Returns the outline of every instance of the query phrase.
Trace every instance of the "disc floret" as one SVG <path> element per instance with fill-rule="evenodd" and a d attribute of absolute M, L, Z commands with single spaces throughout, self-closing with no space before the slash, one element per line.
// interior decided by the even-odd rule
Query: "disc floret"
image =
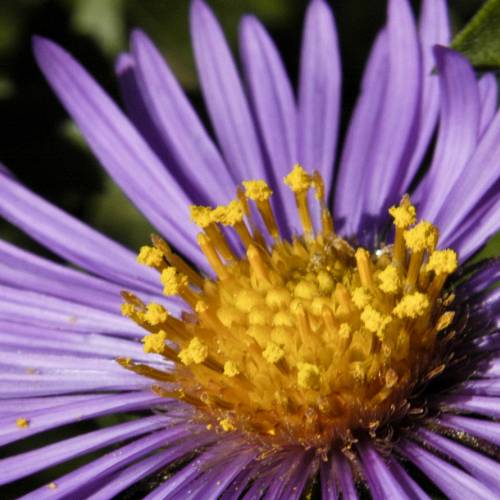
<path fill-rule="evenodd" d="M 324 198 L 323 182 L 318 173 L 311 175 L 297 164 L 284 181 L 294 193 L 304 233 L 287 242 L 280 234 L 271 203 L 272 189 L 262 180 L 245 181 L 230 204 L 217 207 L 191 207 L 192 220 L 200 227 L 198 242 L 216 277 L 202 277 L 156 236 L 151 247 L 143 247 L 137 260 L 160 271 L 165 294 L 181 296 L 187 308 L 181 319 L 173 318 L 161 304 L 145 304 L 129 293 L 122 311 L 149 332 L 143 342 L 146 351 L 158 353 L 174 363 L 167 372 L 121 359 L 124 366 L 156 380 L 155 392 L 189 402 L 198 408 L 200 417 L 222 432 L 240 431 L 252 436 L 326 449 L 334 443 L 347 446 L 358 432 L 374 432 L 402 407 L 417 385 L 439 362 L 439 332 L 448 327 L 454 317 L 442 301 L 442 289 L 448 275 L 458 266 L 454 250 L 437 250 L 438 229 L 427 221 L 416 222 L 416 211 L 406 195 L 399 206 L 389 209 L 395 224 L 395 244 L 373 253 L 363 247 L 355 248 L 336 234 Z M 237 233 L 246 252 L 241 256 L 227 241 L 222 226 Z M 315 190 L 315 206 L 309 207 L 308 190 Z M 255 203 L 256 211 L 249 210 L 249 203 Z"/>

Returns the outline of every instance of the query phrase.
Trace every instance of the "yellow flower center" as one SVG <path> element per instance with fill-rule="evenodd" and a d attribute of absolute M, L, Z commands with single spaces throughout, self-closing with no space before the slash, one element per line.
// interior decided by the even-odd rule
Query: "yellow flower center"
<path fill-rule="evenodd" d="M 457 268 L 457 255 L 451 250 L 436 250 L 438 230 L 426 220 L 416 224 L 416 212 L 406 195 L 399 206 L 389 209 L 395 224 L 395 243 L 371 253 L 365 248 L 355 248 L 336 234 L 324 198 L 323 180 L 317 173 L 310 175 L 298 164 L 284 180 L 294 194 L 304 234 L 286 242 L 281 236 L 270 203 L 272 192 L 263 180 L 245 181 L 234 202 L 214 208 L 192 206 L 192 219 L 201 229 L 197 240 L 215 275 L 214 279 L 198 274 L 160 238 L 154 237 L 152 247 L 142 247 L 137 261 L 158 269 L 166 296 L 177 295 L 187 304 L 181 319 L 175 318 L 160 304 L 145 304 L 128 292 L 122 312 L 148 331 L 144 339 L 144 351 L 160 354 L 175 364 L 164 371 L 126 359 L 119 359 L 123 366 L 156 380 L 155 391 L 163 396 L 178 398 L 196 407 L 207 425 L 223 432 L 239 431 L 277 441 L 326 448 L 335 442 L 345 446 L 358 431 L 371 431 L 386 423 L 395 410 L 402 407 L 418 383 L 439 364 L 439 332 L 451 324 L 453 313 L 444 309 L 452 300 L 443 300 L 442 290 L 447 276 Z M 225 237 L 221 225 L 235 231 L 246 251 L 240 258 Z M 267 235 L 257 228 L 265 226 Z M 311 189 L 316 197 L 307 197 Z M 314 228 L 316 218 L 321 227 Z M 260 216 L 263 226 L 254 218 Z M 249 210 L 252 202 L 257 210 Z"/>

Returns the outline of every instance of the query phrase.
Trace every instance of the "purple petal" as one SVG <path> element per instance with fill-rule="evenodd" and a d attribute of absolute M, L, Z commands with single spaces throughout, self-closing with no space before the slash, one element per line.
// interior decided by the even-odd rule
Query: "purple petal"
<path fill-rule="evenodd" d="M 441 111 L 439 135 L 431 167 L 420 187 L 424 192 L 416 197 L 420 200 L 419 211 L 419 216 L 433 222 L 442 206 L 442 200 L 446 198 L 453 184 L 459 177 L 464 167 L 474 151 L 477 144 L 479 134 L 480 108 L 479 95 L 475 75 L 471 66 L 463 56 L 449 49 L 442 47 L 435 47 L 435 54 L 439 74 Z"/>
<path fill-rule="evenodd" d="M 126 318 L 104 311 L 61 299 L 28 291 L 0 285 L 0 320 L 11 321 L 58 329 L 88 332 L 112 333 L 125 336 L 138 337 L 143 333 L 142 329 Z"/>
<path fill-rule="evenodd" d="M 434 74 L 435 60 L 433 52 L 434 45 L 448 45 L 450 38 L 450 31 L 446 0 L 424 0 L 419 22 L 419 31 L 422 50 L 422 99 L 420 111 L 420 120 L 417 143 L 406 171 L 402 188 L 403 192 L 407 190 L 416 173 L 420 167 L 424 155 L 427 150 L 435 128 L 440 104 L 438 81 L 437 75 Z"/>
<path fill-rule="evenodd" d="M 152 42 L 143 32 L 136 30 L 132 36 L 132 47 L 137 69 L 138 84 L 146 106 L 163 140 L 179 166 L 172 172 L 178 182 L 182 184 L 192 200 L 198 204 L 215 206 L 229 201 L 235 194 L 235 182 L 188 100 L 165 61 Z"/>
<path fill-rule="evenodd" d="M 147 390 L 151 385 L 151 380 L 137 376 L 133 377 L 125 373 L 112 374 L 101 372 L 96 373 L 77 371 L 73 373 L 57 374 L 42 375 L 38 374 L 0 374 L 0 399 L 70 394 L 74 394 L 87 392 Z"/>
<path fill-rule="evenodd" d="M 495 75 L 492 73 L 487 73 L 478 81 L 478 86 L 481 104 L 481 109 L 480 132 L 482 133 L 488 127 L 496 112 L 498 105 L 498 89 Z"/>
<path fill-rule="evenodd" d="M 447 198 L 442 201 L 442 207 L 434 221 L 442 230 L 442 240 L 446 239 L 466 221 L 472 209 L 479 209 L 478 203 L 484 198 L 487 203 L 491 199 L 485 195 L 489 192 L 493 193 L 498 192 L 499 177 L 498 158 L 500 154 L 500 113 L 497 112 L 496 116 L 481 138 L 472 156 L 464 168 L 461 174 L 452 185 Z"/>
<path fill-rule="evenodd" d="M 340 492 L 342 493 L 342 498 L 346 500 L 357 500 L 358 496 L 354 482 L 352 470 L 347 458 L 341 453 L 333 453 L 331 458 L 335 470 Z"/>
<path fill-rule="evenodd" d="M 202 435 L 193 435 L 192 429 L 184 429 L 184 433 L 188 432 L 192 435 L 186 437 L 179 443 L 171 446 L 167 449 L 163 448 L 168 435 L 169 431 L 161 431 L 156 435 L 160 440 L 161 450 L 156 454 L 120 471 L 111 478 L 108 479 L 104 487 L 94 492 L 90 498 L 94 500 L 111 498 L 129 486 L 146 477 L 157 470 L 174 462 L 179 459 L 213 439 L 213 435 L 206 434 Z M 94 470 L 89 473 L 88 481 L 92 481 Z M 121 465 L 123 460 L 121 455 L 120 460 L 116 465 Z M 82 470 L 78 471 L 78 479 L 80 479 Z M 146 438 L 142 441 L 153 440 L 152 438 Z M 146 443 L 146 449 L 151 447 L 150 444 Z M 75 490 L 75 485 L 73 485 L 72 490 Z"/>
<path fill-rule="evenodd" d="M 500 379 L 491 379 L 489 380 L 469 380 L 459 385 L 453 392 L 460 395 L 469 394 L 473 394 L 485 396 L 500 396 Z"/>
<path fill-rule="evenodd" d="M 495 498 L 495 494 L 486 486 L 460 469 L 442 460 L 414 443 L 408 441 L 404 441 L 399 444 L 400 449 L 406 457 L 410 460 L 435 483 L 436 486 L 452 500 L 462 500 L 465 498 L 489 500 Z"/>
<path fill-rule="evenodd" d="M 191 32 L 196 62 L 200 77 L 200 81 L 206 104 L 218 139 L 227 162 L 231 171 L 238 182 L 250 178 L 262 178 L 265 174 L 265 170 L 262 160 L 261 153 L 254 125 L 236 68 L 222 31 L 214 15 L 202 0 L 194 0 L 191 5 Z"/>
<path fill-rule="evenodd" d="M 244 69 L 261 135 L 273 169 L 269 174 L 273 179 L 274 197 L 280 196 L 286 209 L 286 218 L 292 229 L 296 230 L 300 228 L 294 197 L 291 191 L 283 187 L 283 179 L 290 171 L 293 165 L 298 162 L 297 143 L 297 112 L 292 89 L 280 56 L 271 38 L 259 21 L 254 16 L 245 16 L 242 21 L 240 27 L 240 48 Z"/>
<path fill-rule="evenodd" d="M 107 238 L 45 201 L 16 182 L 0 173 L 0 214 L 12 223 L 27 233 L 31 237 L 52 250 L 57 254 L 93 273 L 98 274 L 123 286 L 130 286 L 143 290 L 158 291 L 158 280 L 155 272 L 136 263 L 133 253 Z"/>
<path fill-rule="evenodd" d="M 381 500 L 387 498 L 409 499 L 410 498 L 406 493 L 391 471 L 386 465 L 383 460 L 374 448 L 368 443 L 364 443 L 357 446 L 362 463 L 364 474 L 368 482 L 370 489 L 370 493 L 374 500 Z"/>
<path fill-rule="evenodd" d="M 207 472 L 203 473 L 193 482 L 186 484 L 184 488 L 177 491 L 176 494 L 185 498 L 219 498 L 221 494 L 237 475 L 254 459 L 258 452 L 254 447 L 245 450 L 244 443 L 239 443 L 237 453 L 233 455 L 230 450 L 226 450 L 226 453 L 221 453 L 222 460 L 217 464 L 210 468 Z"/>
<path fill-rule="evenodd" d="M 402 173 L 406 167 L 415 146 L 418 114 L 421 96 L 421 53 L 413 15 L 408 0 L 390 0 L 388 7 L 388 22 L 387 27 L 389 62 L 389 71 L 384 105 L 374 133 L 372 149 L 369 158 L 366 175 L 370 177 L 364 190 L 364 204 L 368 213 L 376 216 L 389 205 L 400 192 L 404 178 Z"/>
<path fill-rule="evenodd" d="M 478 202 L 477 208 L 472 209 L 465 222 L 455 231 L 442 238 L 441 245 L 443 247 L 447 246 L 453 248 L 458 254 L 463 262 L 486 244 L 487 240 L 495 234 L 500 229 L 500 219 L 498 215 L 500 210 L 500 200 L 496 190 L 490 196 L 486 196 Z"/>
<path fill-rule="evenodd" d="M 320 473 L 321 495 L 322 500 L 327 500 L 334 499 L 338 498 L 338 494 L 336 485 L 335 474 L 332 460 L 322 461 L 320 465 Z"/>
<path fill-rule="evenodd" d="M 322 0 L 314 0 L 310 2 L 306 15 L 301 53 L 299 91 L 299 118 L 298 122 L 299 158 L 302 165 L 309 171 L 318 170 L 322 175 L 328 192 L 332 182 L 339 121 L 341 73 L 337 35 L 333 15 L 327 4 Z"/>
<path fill-rule="evenodd" d="M 39 38 L 35 38 L 34 51 L 39 65 L 47 79 L 79 127 L 96 156 L 127 195 L 155 226 L 184 254 L 196 262 L 203 261 L 201 253 L 195 242 L 196 229 L 193 225 L 184 223 L 189 220 L 188 208 L 190 201 L 182 191 L 173 177 L 164 167 L 158 158 L 126 117 L 80 65 L 65 51 L 52 42 Z"/>
<path fill-rule="evenodd" d="M 35 353 L 67 355 L 114 359 L 118 355 L 131 358 L 137 361 L 154 362 L 161 361 L 162 357 L 143 352 L 142 345 L 138 342 L 132 341 L 114 336 L 86 333 L 81 334 L 71 331 L 40 329 L 41 327 L 6 321 L 0 321 L 0 351 L 5 353 L 26 350 Z"/>
<path fill-rule="evenodd" d="M 342 154 L 339 173 L 334 198 L 334 218 L 336 222 L 341 224 L 341 233 L 350 236 L 358 233 L 363 205 L 360 201 L 363 196 L 364 181 L 366 176 L 366 159 L 370 157 L 374 139 L 373 135 L 381 117 L 387 84 L 389 70 L 387 34 L 381 31 L 374 44 L 365 70 L 360 93 L 349 126 Z"/>
<path fill-rule="evenodd" d="M 460 410 L 466 412 L 476 413 L 493 417 L 500 418 L 500 399 L 496 397 L 490 397 L 471 395 L 458 395 L 456 396 L 452 395 L 441 398 L 441 404 L 447 408 L 454 410 Z"/>
<path fill-rule="evenodd" d="M 397 461 L 392 460 L 389 466 L 396 480 L 412 499 L 419 500 L 429 500 L 430 498 L 422 489 L 409 475 Z"/>
<path fill-rule="evenodd" d="M 29 427 L 21 429 L 17 426 L 14 417 L 0 418 L 0 446 L 35 434 L 49 429 L 95 417 L 112 413 L 125 412 L 133 410 L 148 409 L 153 405 L 165 401 L 150 392 L 136 392 L 116 395 L 111 394 L 96 396 L 92 399 L 87 399 L 59 406 L 55 408 L 43 409 L 22 413 L 22 417 L 29 421 Z"/>
<path fill-rule="evenodd" d="M 124 103 L 127 115 L 140 133 L 164 164 L 178 168 L 161 135 L 151 117 L 145 103 L 139 87 L 136 62 L 131 54 L 127 53 L 121 53 L 118 57 L 115 64 L 115 72 L 118 82 L 121 96 Z"/>
<path fill-rule="evenodd" d="M 451 440 L 425 429 L 420 429 L 417 434 L 424 442 L 446 455 L 462 466 L 469 472 L 488 487 L 500 495 L 500 483 L 498 480 L 500 472 L 500 464 L 485 456 Z"/>
<path fill-rule="evenodd" d="M 443 425 L 469 433 L 486 441 L 500 446 L 500 422 L 494 422 L 455 415 L 443 415 L 437 422 Z"/>
<path fill-rule="evenodd" d="M 42 258 L 0 240 L 0 283 L 51 295 L 112 312 L 119 312 L 119 307 L 122 300 L 120 296 L 121 287 L 103 280 L 98 279 Z"/>
<path fill-rule="evenodd" d="M 0 460 L 0 467 L 2 471 L 0 478 L 0 484 L 5 484 L 76 457 L 100 449 L 118 442 L 124 439 L 128 439 L 148 433 L 167 425 L 169 421 L 165 416 L 153 416 L 138 419 L 125 423 L 87 433 L 71 438 L 62 440 L 56 443 L 31 451 L 22 453 Z"/>

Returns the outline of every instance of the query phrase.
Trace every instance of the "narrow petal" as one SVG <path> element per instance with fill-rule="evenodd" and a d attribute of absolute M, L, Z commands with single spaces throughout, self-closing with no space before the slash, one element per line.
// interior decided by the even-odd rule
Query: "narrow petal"
<path fill-rule="evenodd" d="M 75 402 L 53 408 L 37 410 L 29 412 L 23 412 L 21 416 L 29 421 L 29 427 L 20 430 L 13 417 L 0 418 L 0 446 L 57 427 L 112 413 L 124 412 L 151 408 L 155 404 L 161 403 L 162 399 L 148 391 L 119 394 L 112 394 L 96 396 L 92 399 Z"/>
<path fill-rule="evenodd" d="M 184 428 L 177 438 L 191 432 L 191 436 L 188 436 L 165 449 L 165 443 L 172 440 L 171 431 L 161 431 L 150 437 L 143 439 L 141 443 L 133 443 L 142 447 L 139 453 L 143 454 L 143 450 L 147 452 L 155 445 L 162 446 L 158 453 L 122 470 L 106 480 L 105 486 L 94 492 L 90 498 L 93 500 L 113 498 L 117 494 L 161 468 L 169 465 L 214 438 L 208 434 L 194 434 L 190 428 Z M 110 469 L 123 464 L 123 456 L 124 448 L 133 448 L 130 445 L 121 449 L 120 459 L 113 464 L 108 460 L 109 465 L 103 463 L 101 467 L 107 466 L 106 473 Z M 75 479 L 71 484 L 72 491 L 79 487 L 83 470 L 79 469 Z M 96 470 L 92 469 L 86 477 L 87 481 L 92 481 Z M 135 459 L 137 455 L 137 450 L 132 450 L 131 458 Z M 94 466 L 99 465 L 94 462 Z M 59 479 L 56 484 L 60 483 Z"/>
<path fill-rule="evenodd" d="M 69 54 L 52 42 L 37 37 L 34 42 L 34 50 L 37 61 L 47 79 L 79 127 L 96 156 L 127 195 L 153 224 L 184 254 L 195 261 L 202 260 L 201 253 L 193 241 L 197 229 L 192 225 L 183 223 L 189 219 L 188 207 L 191 202 L 179 187 L 175 179 L 164 167 L 158 158 L 126 117 L 89 75 Z M 170 207 L 177 207 L 174 212 Z"/>
<path fill-rule="evenodd" d="M 495 379 L 483 380 L 468 380 L 457 387 L 453 392 L 460 395 L 470 394 L 474 394 L 482 396 L 496 396 L 500 397 L 500 379 L 496 378 Z"/>
<path fill-rule="evenodd" d="M 217 206 L 217 204 L 226 203 L 234 196 L 235 182 L 188 100 L 164 59 L 149 38 L 141 31 L 137 30 L 132 33 L 132 48 L 136 63 L 138 80 L 138 84 L 146 106 L 163 140 L 177 163 L 178 168 L 170 170 L 176 179 L 190 195 L 191 200 L 197 204 Z"/>
<path fill-rule="evenodd" d="M 320 465 L 320 474 L 321 492 L 321 496 L 322 500 L 329 500 L 333 498 L 337 498 L 338 494 L 336 485 L 335 474 L 332 460 L 322 461 Z"/>
<path fill-rule="evenodd" d="M 271 38 L 259 21 L 254 16 L 244 16 L 240 26 L 240 51 L 256 117 L 266 150 L 272 166 L 274 197 L 280 196 L 286 209 L 286 216 L 292 228 L 296 230 L 300 227 L 293 195 L 289 190 L 283 188 L 283 179 L 298 160 L 297 143 L 297 112 L 292 89 L 281 58 Z"/>
<path fill-rule="evenodd" d="M 421 164 L 423 158 L 430 144 L 436 125 L 440 104 L 438 78 L 434 71 L 435 63 L 433 48 L 436 44 L 445 46 L 449 44 L 450 38 L 450 30 L 446 0 L 423 0 L 422 9 L 419 21 L 419 32 L 422 50 L 422 100 L 420 110 L 418 140 L 405 174 L 405 178 L 402 188 L 402 193 L 407 190 Z"/>
<path fill-rule="evenodd" d="M 64 258 L 79 265 L 92 273 L 100 275 L 124 286 L 130 286 L 140 289 L 156 291 L 158 287 L 155 274 L 152 270 L 139 265 L 135 261 L 134 254 L 34 194 L 13 180 L 0 173 L 0 214 L 12 223 L 27 233 L 34 239 Z"/>
<path fill-rule="evenodd" d="M 394 476 L 390 469 L 386 466 L 383 460 L 375 449 L 368 443 L 358 445 L 359 455 L 362 461 L 364 474 L 370 486 L 370 492 L 374 500 L 381 500 L 387 498 L 409 499 L 410 498 L 406 493 L 401 485 Z"/>
<path fill-rule="evenodd" d="M 455 249 L 460 257 L 461 261 L 465 261 L 486 244 L 489 238 L 496 234 L 500 227 L 500 219 L 498 215 L 500 210 L 500 199 L 497 194 L 497 190 L 494 190 L 490 195 L 479 201 L 478 206 L 472 209 L 465 222 L 455 231 L 442 239 L 441 246 Z"/>
<path fill-rule="evenodd" d="M 299 118 L 298 122 L 299 158 L 302 165 L 309 171 L 318 170 L 322 175 L 328 190 L 332 183 L 339 121 L 341 72 L 338 44 L 335 23 L 331 10 L 323 0 L 312 0 L 307 10 L 305 21 L 301 52 L 299 90 Z"/>
<path fill-rule="evenodd" d="M 145 103 L 139 87 L 137 65 L 131 53 L 121 53 L 117 58 L 115 65 L 115 72 L 118 81 L 120 93 L 124 104 L 127 115 L 142 136 L 164 164 L 177 168 L 175 161 L 167 147 L 163 139 L 151 117 Z"/>
<path fill-rule="evenodd" d="M 40 257 L 16 247 L 0 239 L 0 283 L 51 295 L 112 312 L 117 312 L 122 301 L 119 294 L 122 288 L 109 282 L 90 276 Z"/>
<path fill-rule="evenodd" d="M 346 500 L 357 500 L 358 496 L 354 482 L 352 470 L 346 457 L 341 453 L 334 453 L 331 460 L 332 460 L 335 470 L 340 492 L 342 493 L 342 497 Z"/>
<path fill-rule="evenodd" d="M 161 416 L 152 416 L 138 419 L 125 423 L 87 433 L 71 438 L 62 440 L 56 443 L 31 451 L 22 453 L 0 460 L 0 465 L 2 472 L 0 479 L 0 484 L 5 484 L 76 457 L 102 448 L 123 440 L 139 436 L 158 429 L 168 424 L 168 418 Z"/>
<path fill-rule="evenodd" d="M 417 434 L 425 443 L 443 453 L 462 466 L 466 470 L 493 491 L 500 495 L 500 484 L 498 480 L 500 472 L 500 464 L 484 455 L 444 437 L 425 429 L 420 429 Z"/>
<path fill-rule="evenodd" d="M 418 124 L 418 114 L 421 96 L 421 53 L 413 14 L 407 0 L 390 0 L 388 6 L 388 22 L 387 26 L 389 65 L 389 70 L 385 100 L 380 119 L 374 132 L 373 145 L 370 156 L 366 158 L 367 164 L 366 174 L 370 179 L 364 190 L 365 207 L 368 214 L 375 216 L 395 201 L 404 181 L 404 173 L 416 143 L 415 131 Z"/>
<path fill-rule="evenodd" d="M 392 460 L 389 465 L 390 468 L 396 480 L 407 493 L 411 499 L 420 500 L 430 500 L 431 496 L 430 498 L 422 489 L 409 475 L 404 469 L 396 460 Z"/>
<path fill-rule="evenodd" d="M 439 420 L 440 424 L 469 433 L 486 441 L 500 446 L 500 422 L 492 422 L 485 420 L 455 415 L 448 415 L 444 414 Z"/>
<path fill-rule="evenodd" d="M 201 474 L 196 480 L 185 485 L 184 489 L 180 489 L 176 494 L 181 496 L 185 495 L 189 495 L 195 498 L 219 498 L 221 494 L 236 476 L 254 459 L 258 452 L 255 448 L 245 449 L 244 444 L 240 442 L 238 448 L 237 454 L 231 457 L 231 453 L 224 454 L 221 461 L 206 472 Z"/>
<path fill-rule="evenodd" d="M 498 165 L 498 158 L 500 154 L 500 115 L 498 111 L 491 124 L 482 136 L 472 156 L 467 163 L 461 174 L 452 185 L 448 196 L 442 202 L 442 207 L 434 221 L 442 230 L 442 239 L 446 238 L 460 227 L 467 218 L 473 208 L 479 209 L 478 204 L 484 197 L 487 203 L 489 199 L 485 194 L 498 192 L 500 172 Z"/>
<path fill-rule="evenodd" d="M 197 68 L 200 76 L 200 81 L 205 100 L 216 134 L 229 167 L 238 182 L 251 178 L 262 178 L 266 174 L 254 125 L 240 79 L 234 62 L 221 29 L 214 15 L 202 0 L 194 0 L 191 5 L 191 32 Z"/>
<path fill-rule="evenodd" d="M 72 373 L 58 374 L 41 375 L 37 374 L 0 374 L 0 399 L 21 398 L 82 393 L 89 392 L 147 390 L 152 384 L 147 378 L 134 377 L 121 373 L 113 373 L 76 371 Z"/>
<path fill-rule="evenodd" d="M 434 221 L 438 212 L 442 206 L 442 200 L 446 198 L 454 183 L 460 176 L 464 167 L 474 151 L 479 137 L 480 109 L 479 94 L 475 77 L 472 67 L 464 57 L 452 50 L 441 47 L 435 47 L 435 55 L 439 74 L 441 110 L 440 126 L 438 139 L 431 167 L 420 187 L 423 191 L 422 195 L 416 195 L 420 201 L 419 208 L 419 216 L 425 219 Z"/>
<path fill-rule="evenodd" d="M 488 127 L 496 112 L 498 107 L 498 90 L 496 78 L 493 73 L 487 73 L 478 81 L 478 86 L 481 104 L 481 109 L 480 132 L 482 133 Z"/>
<path fill-rule="evenodd" d="M 488 500 L 495 498 L 495 494 L 485 485 L 460 469 L 446 462 L 414 443 L 407 441 L 403 441 L 399 446 L 404 455 L 409 459 L 423 472 L 433 481 L 436 486 L 452 500 L 462 500 L 465 498 Z"/>
<path fill-rule="evenodd" d="M 334 218 L 344 235 L 351 236 L 358 233 L 363 206 L 360 200 L 363 196 L 363 189 L 366 176 L 367 161 L 370 157 L 374 139 L 373 134 L 381 118 L 388 78 L 389 68 L 387 37 L 386 32 L 380 32 L 374 44 L 366 68 L 361 87 L 361 91 L 352 115 L 342 154 L 339 173 L 334 198 Z"/>
<path fill-rule="evenodd" d="M 104 311 L 61 299 L 28 291 L 0 285 L 0 319 L 58 329 L 86 332 L 103 332 L 134 337 L 141 337 L 141 328 L 126 318 Z"/>
<path fill-rule="evenodd" d="M 500 418 L 500 398 L 471 395 L 457 396 L 452 395 L 441 398 L 441 400 L 444 407 L 454 410 L 460 410 L 464 412 L 476 413 L 493 417 Z"/>

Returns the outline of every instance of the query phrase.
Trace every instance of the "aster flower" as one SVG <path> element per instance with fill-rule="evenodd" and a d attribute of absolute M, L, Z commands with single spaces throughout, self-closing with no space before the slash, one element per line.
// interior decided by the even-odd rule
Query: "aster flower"
<path fill-rule="evenodd" d="M 340 68 L 333 15 L 323 0 L 312 0 L 306 14 L 297 102 L 273 41 L 255 18 L 246 16 L 241 23 L 240 42 L 245 88 L 215 17 L 201 0 L 192 2 L 191 31 L 201 86 L 218 145 L 207 134 L 164 60 L 144 33 L 133 32 L 130 52 L 119 57 L 116 69 L 127 112 L 126 116 L 68 53 L 48 40 L 35 39 L 34 49 L 38 64 L 101 163 L 161 235 L 134 254 L 49 204 L 18 183 L 4 167 L 0 170 L 0 213 L 42 244 L 88 273 L 70 269 L 0 241 L 0 350 L 2 354 L 0 442 L 2 446 L 76 422 L 104 416 L 127 416 L 117 423 L 0 459 L 2 485 L 95 451 L 99 457 L 34 490 L 27 498 L 110 498 L 146 481 L 147 498 L 297 498 L 306 493 L 354 498 L 365 489 L 375 498 L 425 498 L 429 481 L 450 498 L 495 498 L 500 494 L 498 455 L 500 432 L 498 333 L 499 262 L 467 263 L 498 226 L 500 131 L 495 78 L 488 73 L 478 81 L 465 58 L 445 47 L 449 39 L 446 5 L 440 0 L 424 0 L 418 27 L 406 0 L 389 0 L 387 23 L 375 41 L 336 171 L 335 167 L 340 91 Z M 431 160 L 423 176 L 417 176 L 426 153 Z"/>

